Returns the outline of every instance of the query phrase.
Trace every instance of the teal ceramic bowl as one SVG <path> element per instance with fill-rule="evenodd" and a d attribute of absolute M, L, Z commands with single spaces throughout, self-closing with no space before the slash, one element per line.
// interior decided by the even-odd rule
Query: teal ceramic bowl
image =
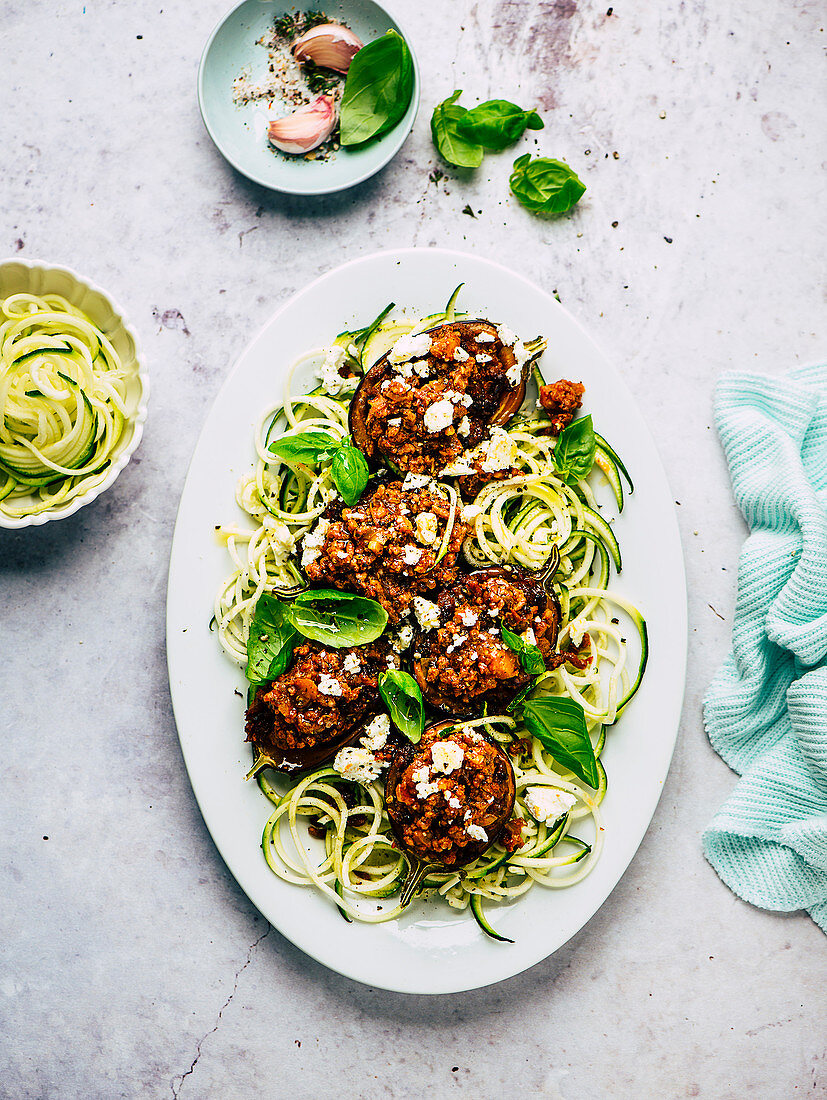
<path fill-rule="evenodd" d="M 392 29 L 406 38 L 414 63 L 414 92 L 406 114 L 393 129 L 362 147 L 350 149 L 340 148 L 331 160 L 307 160 L 302 157 L 290 157 L 272 149 L 265 136 L 270 115 L 265 102 L 237 105 L 233 100 L 233 82 L 243 70 L 255 81 L 266 78 L 267 51 L 256 43 L 272 25 L 275 18 L 288 10 L 297 10 L 297 5 L 259 0 L 244 0 L 219 23 L 205 46 L 198 72 L 198 97 L 201 114 L 207 130 L 219 151 L 234 168 L 255 182 L 276 191 L 309 196 L 337 192 L 364 181 L 385 166 L 399 150 L 413 127 L 419 103 L 420 91 L 419 69 L 409 38 L 396 21 L 374 0 L 333 0 L 322 7 L 332 22 L 346 22 L 365 44 Z"/>

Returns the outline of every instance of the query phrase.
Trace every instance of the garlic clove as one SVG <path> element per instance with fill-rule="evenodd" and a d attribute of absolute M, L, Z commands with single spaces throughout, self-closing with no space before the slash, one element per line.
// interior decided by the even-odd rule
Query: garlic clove
<path fill-rule="evenodd" d="M 291 47 L 296 60 L 300 62 L 311 61 L 316 65 L 343 74 L 347 73 L 353 57 L 364 44 L 348 27 L 336 24 L 324 24 L 310 29 L 293 43 Z"/>
<path fill-rule="evenodd" d="M 281 119 L 270 121 L 268 129 L 268 138 L 271 144 L 282 151 L 295 154 L 303 154 L 315 148 L 329 137 L 337 123 L 337 112 L 334 100 L 330 95 L 320 95 L 310 104 Z"/>

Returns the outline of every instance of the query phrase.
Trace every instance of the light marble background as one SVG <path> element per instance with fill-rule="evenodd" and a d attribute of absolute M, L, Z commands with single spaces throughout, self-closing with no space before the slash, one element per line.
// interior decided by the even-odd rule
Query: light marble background
<path fill-rule="evenodd" d="M 711 416 L 712 384 L 732 366 L 773 372 L 824 356 L 824 10 L 805 0 L 674 0 L 645 4 L 553 0 L 395 1 L 391 9 L 409 24 L 423 74 L 423 104 L 415 130 L 394 164 L 356 191 L 311 201 L 273 195 L 234 175 L 203 132 L 194 96 L 197 57 L 226 3 L 6 0 L 2 4 L 2 252 L 72 265 L 110 289 L 141 333 L 152 374 L 151 412 L 141 452 L 103 499 L 66 521 L 18 533 L 0 531 L 3 774 L 0 1000 L 0 1094 L 4 1097 L 383 1097 L 530 1094 L 552 1097 L 827 1097 L 825 940 L 807 916 L 766 914 L 735 899 L 701 857 L 699 834 L 736 779 L 707 745 L 700 718 L 701 695 L 727 647 L 743 522 L 734 507 Z M 237 353 L 281 302 L 320 273 L 360 253 L 411 245 L 445 245 L 500 259 L 554 290 L 617 362 L 652 427 L 679 505 L 690 593 L 690 655 L 684 720 L 670 776 L 647 838 L 618 888 L 591 922 L 551 959 L 498 986 L 454 997 L 412 998 L 366 988 L 324 970 L 267 927 L 228 874 L 203 825 L 180 756 L 168 693 L 164 646 L 166 571 L 174 517 L 189 458 L 207 409 Z M 474 179 L 431 181 L 430 108 L 457 86 L 480 98 L 505 95 L 544 111 L 543 152 L 570 161 L 589 187 L 575 213 L 555 223 L 537 221 L 507 197 L 511 153 L 489 158 Z"/>

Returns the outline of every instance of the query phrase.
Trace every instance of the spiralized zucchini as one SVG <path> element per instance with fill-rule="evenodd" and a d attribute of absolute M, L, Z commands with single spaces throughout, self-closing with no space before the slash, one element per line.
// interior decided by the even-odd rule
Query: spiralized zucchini
<path fill-rule="evenodd" d="M 85 492 L 103 480 L 127 418 L 126 387 L 131 374 L 106 336 L 83 312 L 59 295 L 18 293 L 0 302 L 3 320 L 0 326 L 0 512 L 17 518 L 41 512 Z"/>
<path fill-rule="evenodd" d="M 481 914 L 480 901 L 514 901 L 537 884 L 552 888 L 568 887 L 586 876 L 599 858 L 605 833 L 600 808 L 606 789 L 606 775 L 600 758 L 608 728 L 616 721 L 640 685 L 647 653 L 646 625 L 638 610 L 608 589 L 611 568 L 620 566 L 620 550 L 611 527 L 601 515 L 589 480 L 569 486 L 556 475 L 553 462 L 554 437 L 547 433 L 548 417 L 535 407 L 536 390 L 523 404 L 531 413 L 515 417 L 506 428 L 516 447 L 517 476 L 484 485 L 474 503 L 479 510 L 462 550 L 472 568 L 511 562 L 538 571 L 556 544 L 561 561 L 555 580 L 563 614 L 559 638 L 559 650 L 582 647 L 592 658 L 584 670 L 565 664 L 543 677 L 553 694 L 567 696 L 582 705 L 602 780 L 593 791 L 558 763 L 536 738 L 507 714 L 457 724 L 483 727 L 489 738 L 507 747 L 519 739 L 524 753 L 512 756 L 518 791 L 513 815 L 523 821 L 520 847 L 510 854 L 500 842 L 459 872 L 428 875 L 424 889 L 459 911 L 469 908 L 488 933 L 494 934 Z M 292 375 L 336 349 L 318 348 L 299 358 L 289 373 L 282 403 L 266 409 L 255 432 L 256 466 L 238 485 L 237 502 L 253 523 L 252 528 L 220 527 L 234 566 L 216 596 L 214 613 L 219 640 L 231 659 L 245 665 L 247 633 L 260 594 L 301 580 L 294 545 L 317 522 L 333 490 L 329 469 L 281 462 L 266 450 L 270 439 L 314 429 L 345 437 L 352 391 L 332 396 L 319 389 L 304 396 L 291 396 Z M 269 867 L 280 879 L 298 885 L 311 885 L 337 905 L 345 918 L 376 923 L 395 919 L 402 910 L 396 901 L 408 864 L 396 846 L 383 803 L 383 780 L 355 785 L 328 765 L 292 782 L 268 770 L 257 774 L 258 785 L 274 806 L 263 830 L 262 847 Z M 384 321 L 360 356 L 366 369 L 403 334 L 427 329 L 455 316 L 452 310 L 413 322 Z M 538 823 L 525 808 L 525 792 L 532 787 L 551 787 L 576 797 L 575 806 L 553 823 Z M 605 476 L 613 490 L 623 468 L 606 442 L 590 479 Z M 639 635 L 635 668 L 628 667 L 628 630 Z"/>

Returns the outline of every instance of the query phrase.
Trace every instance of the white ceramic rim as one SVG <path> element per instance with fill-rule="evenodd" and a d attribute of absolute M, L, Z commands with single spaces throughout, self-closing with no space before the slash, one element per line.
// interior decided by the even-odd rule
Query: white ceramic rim
<path fill-rule="evenodd" d="M 677 740 L 685 692 L 688 636 L 687 596 L 683 555 L 673 500 L 662 463 L 638 407 L 621 375 L 580 323 L 551 296 L 522 275 L 490 259 L 454 250 L 411 248 L 374 253 L 345 263 L 323 274 L 281 306 L 242 351 L 219 392 L 195 448 L 182 495 L 170 559 L 167 612 L 167 646 L 170 687 L 183 756 L 198 805 L 221 857 L 248 898 L 279 932 L 314 959 L 338 973 L 370 986 L 408 994 L 429 995 L 457 993 L 507 980 L 549 957 L 585 926 L 612 893 L 627 870 L 649 828 L 660 799 Z M 596 897 L 590 885 L 595 873 L 572 889 L 587 887 L 589 900 L 579 906 L 577 927 L 567 924 L 555 947 L 525 956 L 514 964 L 498 960 L 457 977 L 449 966 L 435 979 L 421 975 L 386 973 L 367 961 L 364 944 L 357 938 L 350 952 L 337 953 L 333 944 L 341 937 L 320 935 L 317 926 L 318 913 L 283 897 L 274 911 L 271 874 L 264 864 L 252 873 L 236 857 L 235 838 L 229 836 L 224 785 L 219 803 L 201 779 L 207 771 L 211 781 L 233 782 L 239 763 L 218 775 L 214 762 L 205 763 L 201 736 L 204 727 L 191 728 L 192 696 L 176 690 L 187 663 L 187 648 L 194 633 L 181 629 L 196 624 L 191 608 L 183 609 L 188 594 L 176 593 L 176 575 L 183 566 L 191 576 L 200 572 L 183 515 L 194 468 L 215 412 L 231 382 L 253 348 L 294 302 L 313 294 L 322 283 L 385 257 L 398 262 L 421 252 L 451 262 L 482 265 L 528 287 L 546 300 L 549 309 L 560 310 L 585 344 L 589 345 L 635 412 L 633 428 L 643 438 L 652 463 L 647 479 L 659 482 L 658 497 L 671 506 L 664 512 L 659 537 L 666 549 L 672 585 L 670 646 L 661 649 L 676 675 L 656 732 L 666 733 L 658 748 L 658 767 L 637 793 L 638 821 L 615 860 L 605 870 Z M 660 666 L 651 660 L 655 648 L 650 648 L 649 676 L 642 687 L 654 684 Z M 387 926 L 345 926 L 367 936 Z M 307 891 L 322 909 L 328 902 Z M 609 854 L 605 852 L 595 870 L 604 867 Z M 213 637 L 212 643 L 220 656 L 220 648 Z M 178 565 L 185 550 L 189 557 Z M 282 884 L 289 891 L 302 889 Z"/>
<path fill-rule="evenodd" d="M 0 514 L 0 528 L 21 529 L 31 526 L 40 526 L 50 521 L 66 518 L 92 502 L 111 486 L 128 463 L 140 443 L 147 415 L 150 386 L 149 377 L 144 362 L 139 338 L 136 329 L 127 321 L 124 311 L 104 288 L 66 265 L 53 264 L 38 260 L 18 257 L 7 257 L 0 261 L 0 270 L 8 264 L 17 264 L 36 270 L 61 272 L 89 291 L 99 294 L 110 306 L 134 345 L 138 379 L 141 390 L 137 411 L 129 421 L 133 426 L 133 434 L 129 444 L 112 464 L 104 480 L 65 504 L 29 516 L 11 517 Z"/>
<path fill-rule="evenodd" d="M 309 197 L 339 193 L 359 184 L 381 171 L 395 157 L 410 134 L 418 116 L 421 94 L 421 85 L 419 65 L 410 37 L 399 18 L 390 12 L 377 0 L 371 0 L 397 26 L 409 49 L 412 58 L 414 71 L 414 86 L 412 96 L 414 108 L 409 125 L 401 130 L 396 141 L 390 145 L 387 155 L 378 163 L 346 183 L 332 186 L 323 186 L 314 188 L 281 186 L 248 170 L 224 149 L 210 125 L 204 105 L 203 84 L 206 60 L 215 39 L 225 24 L 247 0 L 240 0 L 216 24 L 205 45 L 200 58 L 197 79 L 197 95 L 199 110 L 204 126 L 217 150 L 232 167 L 242 175 L 259 185 L 282 194 L 291 194 Z"/>

